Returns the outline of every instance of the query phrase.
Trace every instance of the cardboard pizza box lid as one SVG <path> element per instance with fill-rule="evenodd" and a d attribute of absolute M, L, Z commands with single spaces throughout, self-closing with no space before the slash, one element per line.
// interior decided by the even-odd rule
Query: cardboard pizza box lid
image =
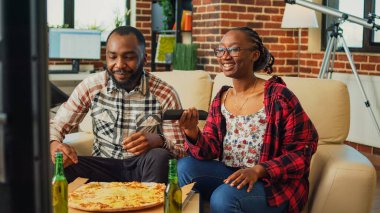
<path fill-rule="evenodd" d="M 181 187 L 182 191 L 182 202 L 184 206 L 183 212 L 194 212 L 194 210 L 199 211 L 199 195 L 197 192 L 194 196 L 192 189 L 195 183 L 192 183 Z M 68 191 L 69 193 L 73 191 L 82 185 L 86 183 L 88 179 L 84 178 L 78 178 L 72 182 L 68 185 Z M 143 210 L 133 211 L 131 212 L 138 213 L 162 213 L 164 210 L 163 204 L 159 206 L 150 208 Z M 69 213 L 88 213 L 87 211 L 77 210 L 78 209 L 69 208 Z M 189 202 L 189 204 L 184 204 L 184 202 Z M 189 200 L 193 195 L 193 199 Z"/>

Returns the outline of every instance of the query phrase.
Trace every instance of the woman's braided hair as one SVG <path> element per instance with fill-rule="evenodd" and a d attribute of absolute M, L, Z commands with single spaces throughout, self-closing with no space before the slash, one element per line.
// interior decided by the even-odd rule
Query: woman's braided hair
<path fill-rule="evenodd" d="M 255 62 L 253 66 L 253 71 L 258 71 L 263 69 L 269 74 L 273 72 L 273 68 L 272 67 L 275 61 L 275 59 L 273 56 L 264 45 L 262 41 L 262 40 L 257 32 L 248 27 L 237 27 L 230 30 L 240 31 L 244 32 L 247 36 L 250 41 L 255 44 L 257 49 L 260 53 L 260 54 L 259 58 Z"/>

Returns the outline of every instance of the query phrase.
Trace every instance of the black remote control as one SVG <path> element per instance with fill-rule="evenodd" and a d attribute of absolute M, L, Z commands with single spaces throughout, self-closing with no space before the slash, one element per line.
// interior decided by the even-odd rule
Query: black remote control
<path fill-rule="evenodd" d="M 166 110 L 163 114 L 163 120 L 179 120 L 184 110 Z M 202 110 L 198 110 L 199 116 L 199 120 L 206 120 L 208 115 L 208 113 L 206 111 Z"/>

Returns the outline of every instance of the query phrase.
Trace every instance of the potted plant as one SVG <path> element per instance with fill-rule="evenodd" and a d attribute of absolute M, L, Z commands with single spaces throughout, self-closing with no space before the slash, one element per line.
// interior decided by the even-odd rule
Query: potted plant
<path fill-rule="evenodd" d="M 172 22 L 173 18 L 173 10 L 172 1 L 170 0 L 161 0 L 160 2 L 159 0 L 159 4 L 162 8 L 164 18 L 163 19 L 163 30 L 168 30 L 169 28 L 169 24 Z"/>
<path fill-rule="evenodd" d="M 129 19 L 129 16 L 131 12 L 131 9 L 126 8 L 126 9 L 124 14 L 120 14 L 119 10 L 115 11 L 116 16 L 115 14 L 114 23 L 116 28 L 123 25 L 127 24 L 127 20 Z"/>

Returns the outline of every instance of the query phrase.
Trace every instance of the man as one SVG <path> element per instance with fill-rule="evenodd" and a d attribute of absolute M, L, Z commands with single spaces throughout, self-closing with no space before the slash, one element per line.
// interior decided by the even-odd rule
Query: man
<path fill-rule="evenodd" d="M 76 88 L 66 103 L 61 106 L 56 115 L 50 122 L 50 150 L 53 163 L 55 151 L 62 151 L 64 156 L 65 175 L 69 182 L 78 177 L 85 177 L 93 181 L 132 181 L 155 182 L 167 182 L 168 162 L 172 155 L 182 157 L 185 153 L 182 145 L 184 139 L 177 122 L 160 120 L 162 113 L 167 109 L 180 109 L 181 105 L 178 96 L 172 87 L 149 73 L 144 72 L 143 67 L 146 62 L 145 40 L 141 32 L 135 28 L 128 26 L 122 26 L 113 30 L 107 38 L 106 47 L 106 59 L 107 67 L 106 71 L 94 75 L 84 80 Z M 78 156 L 73 148 L 66 144 L 62 143 L 65 134 L 78 125 L 90 109 L 95 139 L 93 147 L 93 156 Z"/>

